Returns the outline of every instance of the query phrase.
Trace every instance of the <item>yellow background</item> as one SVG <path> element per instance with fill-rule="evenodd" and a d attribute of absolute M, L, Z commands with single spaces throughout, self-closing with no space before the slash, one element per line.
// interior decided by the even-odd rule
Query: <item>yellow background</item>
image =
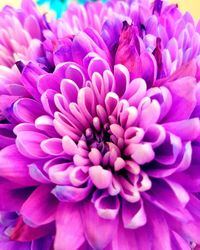
<path fill-rule="evenodd" d="M 183 12 L 187 11 L 191 12 L 195 19 L 198 20 L 199 20 L 200 16 L 199 11 L 200 13 L 200 0 L 169 0 L 169 2 L 174 3 L 178 3 L 180 8 Z M 13 6 L 18 7 L 20 6 L 20 0 L 0 0 L 0 7 L 1 9 L 4 5 L 9 4 Z"/>

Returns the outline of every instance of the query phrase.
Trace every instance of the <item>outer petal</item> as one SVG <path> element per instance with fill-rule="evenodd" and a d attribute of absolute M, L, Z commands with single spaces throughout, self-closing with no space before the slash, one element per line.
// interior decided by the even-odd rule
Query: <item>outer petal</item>
<path fill-rule="evenodd" d="M 172 107 L 165 118 L 164 117 L 164 121 L 169 122 L 182 120 L 187 119 L 190 117 L 195 107 L 196 103 L 196 85 L 195 78 L 189 77 L 184 77 L 186 78 L 182 78 L 175 81 L 166 83 L 165 85 L 170 91 L 172 95 Z"/>
<path fill-rule="evenodd" d="M 82 245 L 85 240 L 84 236 L 83 227 L 78 205 L 73 205 L 69 203 L 61 203 L 58 208 L 56 218 L 56 231 L 55 246 L 54 244 L 55 249 L 60 250 L 68 250 L 77 249 Z"/>
<path fill-rule="evenodd" d="M 122 214 L 123 224 L 124 222 L 124 227 L 130 229 L 135 229 L 142 226 L 146 224 L 147 220 L 142 201 L 135 203 L 129 203 L 125 201 L 123 201 Z"/>
<path fill-rule="evenodd" d="M 24 223 L 22 218 L 20 216 L 18 220 L 18 221 L 10 237 L 11 239 L 12 240 L 25 242 L 34 240 L 44 236 L 47 235 L 55 233 L 55 231 L 54 224 L 49 224 L 45 225 L 35 228 L 33 228 L 29 226 Z"/>
<path fill-rule="evenodd" d="M 84 229 L 85 235 L 90 245 L 95 249 L 100 250 L 105 248 L 111 241 L 117 229 L 118 225 L 118 218 L 111 220 L 103 219 L 98 215 L 96 210 L 93 204 L 89 201 L 84 203 L 81 208 L 81 214 L 84 227 Z"/>
<path fill-rule="evenodd" d="M 0 186 L 0 194 L 1 192 L 0 199 L 0 210 L 5 211 L 19 211 L 22 205 L 27 198 L 28 198 L 32 191 L 32 188 L 22 188 L 13 186 L 13 184 L 9 182 L 6 183 L 1 185 Z M 1 181 L 2 183 L 2 180 Z"/>
<path fill-rule="evenodd" d="M 124 229 L 122 222 L 118 225 L 117 231 L 114 236 L 112 242 L 112 250 L 134 250 L 139 250 L 137 240 L 134 233 L 134 230 L 126 229 Z"/>
<path fill-rule="evenodd" d="M 176 183 L 166 180 L 165 181 L 156 179 L 151 182 L 153 183 L 152 187 L 144 196 L 156 206 L 160 208 L 164 211 L 175 217 L 181 221 L 186 222 L 188 222 L 192 218 L 191 216 L 185 208 L 186 205 L 189 200 L 189 198 L 188 194 L 182 186 Z"/>
<path fill-rule="evenodd" d="M 31 186 L 37 184 L 29 175 L 28 163 L 30 165 L 30 161 L 21 155 L 14 144 L 9 146 L 0 151 L 0 176 L 1 176 L 9 180 L 22 185 Z"/>
<path fill-rule="evenodd" d="M 166 220 L 163 215 L 162 211 L 159 210 L 149 204 L 147 204 L 146 212 L 147 210 L 148 212 L 148 225 L 150 229 L 150 231 L 152 235 L 152 242 L 153 246 L 152 249 L 155 250 L 172 250 L 171 245 L 170 238 L 170 234 L 168 226 Z"/>
<path fill-rule="evenodd" d="M 29 224 L 34 227 L 34 226 L 43 225 L 51 222 L 55 219 L 55 215 L 58 203 L 54 196 L 50 193 L 52 188 L 52 186 L 47 185 L 43 185 L 39 187 L 30 195 L 30 196 L 23 205 L 20 211 L 25 221 Z"/>

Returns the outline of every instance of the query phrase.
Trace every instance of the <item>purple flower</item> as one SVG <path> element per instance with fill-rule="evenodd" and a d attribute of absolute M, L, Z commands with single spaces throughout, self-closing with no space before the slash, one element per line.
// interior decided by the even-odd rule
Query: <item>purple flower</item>
<path fill-rule="evenodd" d="M 43 43 L 45 60 L 56 67 L 50 71 L 35 59 L 28 62 L 18 63 L 20 83 L 28 95 L 10 95 L 13 99 L 5 110 L 5 117 L 9 122 L 3 125 L 0 159 L 0 209 L 9 217 L 15 213 L 16 218 L 1 225 L 4 242 L 20 244 L 25 241 L 30 245 L 44 240 L 47 245 L 45 249 L 49 249 L 53 238 L 54 250 L 84 250 L 89 249 L 122 250 L 126 249 L 181 250 L 190 248 L 190 242 L 200 244 L 199 236 L 200 220 L 200 202 L 198 197 L 200 176 L 199 169 L 200 131 L 199 110 L 199 41 L 194 47 L 193 37 L 189 40 L 184 35 L 183 42 L 176 46 L 177 41 L 181 39 L 178 31 L 179 23 L 185 23 L 179 29 L 186 33 L 190 31 L 190 36 L 199 37 L 198 30 L 193 24 L 189 14 L 182 16 L 176 6 L 168 6 L 157 0 L 154 5 L 145 5 L 146 1 L 110 2 L 105 5 L 98 3 L 91 3 L 83 7 L 70 8 L 65 17 L 50 25 L 52 30 L 43 30 L 46 39 Z M 71 21 L 71 30 L 65 27 L 67 18 Z M 93 20 L 89 19 L 91 13 L 96 13 Z M 12 228 L 5 237 L 7 227 Z M 38 244 L 35 249 L 42 247 Z"/>

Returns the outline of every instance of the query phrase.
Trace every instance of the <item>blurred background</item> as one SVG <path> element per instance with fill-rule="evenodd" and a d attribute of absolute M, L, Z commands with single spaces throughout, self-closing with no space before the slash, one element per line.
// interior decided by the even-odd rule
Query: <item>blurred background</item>
<path fill-rule="evenodd" d="M 186 12 L 187 11 L 191 12 L 195 19 L 198 20 L 199 20 L 200 16 L 199 11 L 200 13 L 200 1 L 198 0 L 168 0 L 168 2 L 174 3 L 178 3 L 180 8 L 182 12 Z M 1 9 L 4 5 L 8 4 L 13 6 L 18 7 L 20 6 L 20 0 L 0 0 L 0 7 Z M 47 6 L 43 6 L 42 8 L 42 12 L 43 11 L 47 10 Z"/>

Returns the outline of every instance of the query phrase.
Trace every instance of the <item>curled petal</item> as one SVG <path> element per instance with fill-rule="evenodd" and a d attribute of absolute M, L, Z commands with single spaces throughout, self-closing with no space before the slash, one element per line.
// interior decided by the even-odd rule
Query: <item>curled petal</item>
<path fill-rule="evenodd" d="M 52 192 L 60 201 L 65 202 L 77 202 L 82 200 L 86 198 L 89 194 L 92 189 L 92 187 L 91 183 L 88 182 L 86 186 L 85 187 L 81 187 L 65 186 L 61 186 L 57 185 L 52 191 Z"/>
<path fill-rule="evenodd" d="M 146 224 L 147 220 L 145 212 L 142 201 L 132 204 L 125 201 L 123 201 L 122 204 L 122 215 L 124 227 L 130 229 L 135 229 L 140 227 Z"/>
<path fill-rule="evenodd" d="M 100 166 L 93 166 L 89 168 L 89 174 L 92 181 L 97 188 L 102 189 L 108 188 L 111 183 L 112 179 L 112 175 L 110 171 L 104 169 Z"/>
<path fill-rule="evenodd" d="M 97 211 L 97 213 L 101 218 L 108 219 L 115 219 L 118 214 L 120 207 L 120 202 L 117 196 L 109 196 L 111 195 L 104 193 L 106 194 L 101 195 L 98 199 L 97 198 L 94 204 Z"/>

